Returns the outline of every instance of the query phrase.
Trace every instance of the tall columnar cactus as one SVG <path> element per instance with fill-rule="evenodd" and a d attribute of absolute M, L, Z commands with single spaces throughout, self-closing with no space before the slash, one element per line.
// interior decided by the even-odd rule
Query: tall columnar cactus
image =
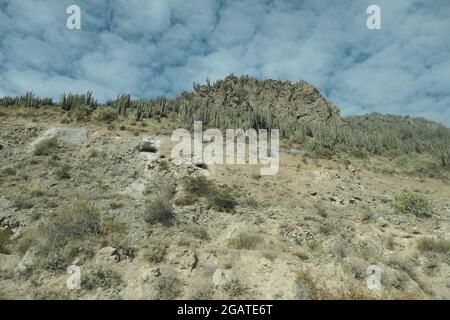
<path fill-rule="evenodd" d="M 98 102 L 94 99 L 91 91 L 89 91 L 85 94 L 74 94 L 70 93 L 62 95 L 60 102 L 61 107 L 65 110 L 80 109 L 84 109 L 88 111 L 94 111 L 98 106 Z"/>
<path fill-rule="evenodd" d="M 125 115 L 126 111 L 130 108 L 131 104 L 131 98 L 129 94 L 124 94 L 117 97 L 116 104 L 117 113 L 121 115 Z"/>
<path fill-rule="evenodd" d="M 141 121 L 145 116 L 145 105 L 144 101 L 139 101 L 136 108 L 136 119 L 137 121 Z"/>
<path fill-rule="evenodd" d="M 450 167 L 450 142 L 446 141 L 435 141 L 431 144 L 432 152 L 432 153 L 436 159 L 440 162 L 441 166 L 446 167 Z"/>

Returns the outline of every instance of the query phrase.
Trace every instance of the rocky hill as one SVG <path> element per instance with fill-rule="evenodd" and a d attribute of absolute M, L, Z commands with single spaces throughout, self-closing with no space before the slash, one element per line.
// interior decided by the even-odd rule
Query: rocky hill
<path fill-rule="evenodd" d="M 211 108 L 224 108 L 234 110 L 240 110 L 247 112 L 260 108 L 269 110 L 283 121 L 290 121 L 294 120 L 299 123 L 305 123 L 316 121 L 329 123 L 330 122 L 337 123 L 342 122 L 339 109 L 329 101 L 321 95 L 319 91 L 312 85 L 305 81 L 301 81 L 297 83 L 293 83 L 289 81 L 281 81 L 269 79 L 265 80 L 259 80 L 246 76 L 237 77 L 233 75 L 229 75 L 224 79 L 211 84 L 208 80 L 205 85 L 194 84 L 194 90 L 193 99 L 197 98 L 201 103 Z"/>

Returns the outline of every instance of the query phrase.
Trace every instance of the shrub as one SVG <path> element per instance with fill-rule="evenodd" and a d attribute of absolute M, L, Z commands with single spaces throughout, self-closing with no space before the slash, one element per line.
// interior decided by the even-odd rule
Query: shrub
<path fill-rule="evenodd" d="M 84 238 L 93 236 L 96 237 L 102 234 L 101 225 L 100 213 L 99 209 L 95 206 L 86 202 L 80 202 L 74 209 L 69 212 L 64 212 L 51 217 L 49 222 L 41 231 L 50 242 L 57 246 L 64 246 L 69 240 Z"/>
<path fill-rule="evenodd" d="M 226 212 L 232 212 L 237 204 L 237 202 L 233 194 L 231 189 L 225 185 L 217 186 L 209 180 L 204 176 L 198 176 L 196 177 L 191 177 L 185 178 L 184 183 L 185 188 L 190 194 L 195 195 L 183 200 L 195 200 L 194 196 L 199 197 L 206 197 L 211 207 L 217 210 L 222 210 Z"/>
<path fill-rule="evenodd" d="M 118 200 L 116 199 L 112 201 L 111 200 L 110 207 L 113 210 L 124 207 L 126 203 L 122 200 Z"/>
<path fill-rule="evenodd" d="M 191 193 L 200 197 L 209 195 L 215 191 L 214 184 L 210 181 L 204 176 L 198 176 L 194 177 L 189 177 L 185 178 L 184 183 L 185 190 Z"/>
<path fill-rule="evenodd" d="M 314 208 L 317 214 L 322 217 L 325 218 L 329 215 L 328 214 L 326 210 L 321 203 L 317 202 L 314 204 Z"/>
<path fill-rule="evenodd" d="M 91 113 L 89 110 L 85 109 L 75 109 L 75 110 L 71 112 L 71 116 L 73 115 L 76 121 L 78 122 L 82 122 L 88 120 Z"/>
<path fill-rule="evenodd" d="M 91 269 L 84 273 L 83 272 L 81 287 L 84 289 L 91 290 L 99 288 L 107 289 L 117 287 L 122 284 L 122 279 L 120 275 L 109 267 L 105 266 L 96 266 Z"/>
<path fill-rule="evenodd" d="M 158 263 L 163 262 L 165 258 L 167 253 L 167 247 L 168 246 L 163 243 L 159 242 L 155 242 L 148 246 L 144 253 L 144 258 L 149 262 L 154 263 Z"/>
<path fill-rule="evenodd" d="M 223 290 L 227 293 L 232 297 L 236 297 L 240 296 L 245 292 L 245 288 L 239 279 L 235 278 L 234 278 L 229 281 L 228 281 L 222 286 Z"/>
<path fill-rule="evenodd" d="M 145 222 L 152 224 L 160 223 L 164 225 L 170 225 L 172 222 L 174 217 L 173 214 L 173 205 L 171 200 L 166 197 L 157 196 L 152 199 L 148 201 L 144 217 Z"/>
<path fill-rule="evenodd" d="M 161 172 L 156 172 L 152 178 L 151 182 L 147 186 L 145 192 L 147 194 L 152 194 L 155 196 L 166 199 L 171 200 L 175 194 L 176 190 L 176 181 L 174 176 L 170 172 L 165 171 Z"/>
<path fill-rule="evenodd" d="M 237 202 L 231 190 L 228 186 L 221 186 L 221 189 L 217 188 L 212 194 L 208 196 L 208 199 L 212 207 L 217 210 L 221 210 L 226 212 L 230 212 L 234 211 L 235 205 L 236 207 Z"/>
<path fill-rule="evenodd" d="M 33 154 L 36 156 L 47 156 L 55 152 L 56 152 L 59 147 L 59 146 L 58 142 L 56 138 L 50 138 L 42 140 L 41 141 L 37 143 L 34 149 Z"/>
<path fill-rule="evenodd" d="M 319 294 L 319 290 L 315 282 L 307 271 L 301 271 L 297 273 L 295 280 L 296 289 L 296 293 L 297 297 L 301 299 L 310 300 L 317 299 Z"/>
<path fill-rule="evenodd" d="M 116 120 L 118 116 L 118 115 L 117 111 L 111 108 L 108 108 L 106 107 L 99 110 L 96 117 L 98 121 L 108 124 L 110 124 Z"/>
<path fill-rule="evenodd" d="M 229 239 L 228 244 L 231 247 L 235 249 L 242 249 L 251 250 L 256 248 L 257 246 L 261 241 L 262 240 L 259 235 L 256 235 L 244 232 L 241 232 L 238 234 L 233 238 Z"/>
<path fill-rule="evenodd" d="M 167 160 L 162 160 L 157 164 L 159 164 L 159 168 L 162 170 L 167 171 L 169 168 L 169 164 Z"/>
<path fill-rule="evenodd" d="M 6 245 L 9 244 L 12 233 L 9 229 L 0 229 L 0 253 L 3 254 L 7 253 Z"/>
<path fill-rule="evenodd" d="M 196 300 L 211 300 L 213 297 L 214 292 L 214 288 L 213 284 L 205 280 L 198 283 L 194 284 L 193 293 L 192 291 L 191 299 Z"/>
<path fill-rule="evenodd" d="M 171 300 L 177 298 L 181 293 L 181 281 L 176 278 L 172 276 L 161 276 L 156 278 L 153 284 L 153 288 L 156 292 L 155 299 L 160 300 Z"/>
<path fill-rule="evenodd" d="M 70 171 L 69 173 L 70 169 L 71 169 L 69 165 L 65 164 L 64 164 L 58 168 L 55 172 L 56 175 L 58 179 L 62 180 L 66 179 L 70 179 L 71 178 Z"/>
<path fill-rule="evenodd" d="M 14 176 L 16 173 L 16 169 L 15 169 L 11 167 L 5 167 L 1 169 L 0 174 L 2 176 Z"/>
<path fill-rule="evenodd" d="M 20 197 L 15 198 L 13 204 L 14 207 L 20 209 L 29 209 L 33 207 L 34 205 L 30 200 L 23 196 L 18 196 Z"/>
<path fill-rule="evenodd" d="M 30 191 L 30 192 L 33 197 L 40 197 L 45 195 L 45 191 L 43 190 L 38 186 L 33 186 Z"/>
<path fill-rule="evenodd" d="M 449 240 L 430 238 L 422 238 L 418 240 L 418 248 L 422 253 L 427 252 L 434 252 L 439 253 L 446 254 L 450 253 L 450 242 Z"/>
<path fill-rule="evenodd" d="M 49 270 L 58 271 L 63 269 L 71 263 L 75 257 L 82 255 L 89 256 L 93 256 L 93 246 L 100 241 L 105 232 L 102 227 L 99 209 L 93 205 L 85 202 L 81 202 L 71 210 L 52 215 L 45 221 L 38 226 L 36 230 L 31 230 L 25 235 L 20 244 L 21 251 L 25 251 L 30 247 L 34 247 L 38 258 L 37 266 L 42 267 Z"/>
<path fill-rule="evenodd" d="M 204 239 L 208 239 L 208 233 L 206 229 L 202 226 L 193 223 L 187 226 L 187 230 L 194 236 L 199 239 L 206 240 Z"/>
<path fill-rule="evenodd" d="M 396 213 L 407 214 L 413 214 L 419 218 L 424 217 L 430 217 L 433 209 L 431 201 L 429 200 L 423 195 L 417 193 L 409 192 L 403 192 L 396 196 L 392 204 L 393 208 Z"/>

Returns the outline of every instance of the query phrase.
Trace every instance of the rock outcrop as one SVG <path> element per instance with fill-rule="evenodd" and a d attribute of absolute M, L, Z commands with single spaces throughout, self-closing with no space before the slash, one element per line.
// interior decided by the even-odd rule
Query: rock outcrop
<path fill-rule="evenodd" d="M 305 81 L 301 81 L 297 83 L 293 83 L 289 81 L 267 80 L 259 80 L 246 76 L 237 77 L 232 74 L 224 79 L 211 84 L 208 80 L 206 85 L 200 85 L 194 84 L 194 97 L 200 100 L 202 104 L 206 104 L 212 108 L 216 108 L 220 107 L 246 111 L 250 111 L 256 108 L 268 109 L 275 115 L 281 119 L 303 123 L 313 121 L 328 122 L 342 122 L 339 109 L 324 97 L 320 93 L 314 86 Z"/>

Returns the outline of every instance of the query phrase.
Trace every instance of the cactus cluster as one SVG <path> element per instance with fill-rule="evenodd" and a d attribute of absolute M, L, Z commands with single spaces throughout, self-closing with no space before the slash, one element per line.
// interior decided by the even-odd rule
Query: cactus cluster
<path fill-rule="evenodd" d="M 36 97 L 32 91 L 27 91 L 24 95 L 15 97 L 7 96 L 0 98 L 0 105 L 3 106 L 23 106 L 27 108 L 36 108 L 44 106 L 49 106 L 53 105 L 53 100 L 50 98 L 40 98 Z"/>
<path fill-rule="evenodd" d="M 73 94 L 71 93 L 65 94 L 61 97 L 59 105 L 65 110 L 82 109 L 92 111 L 96 109 L 99 105 L 96 99 L 94 99 L 91 91 L 89 91 L 85 94 Z"/>

